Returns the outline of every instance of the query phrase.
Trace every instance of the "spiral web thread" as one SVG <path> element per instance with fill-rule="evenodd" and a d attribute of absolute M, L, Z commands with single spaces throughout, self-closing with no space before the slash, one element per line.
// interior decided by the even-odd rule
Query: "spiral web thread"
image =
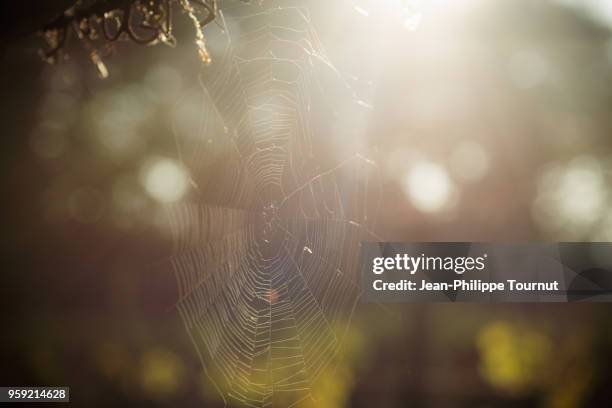
<path fill-rule="evenodd" d="M 210 42 L 216 61 L 201 74 L 202 96 L 198 135 L 176 135 L 180 157 L 192 176 L 194 192 L 191 202 L 170 208 L 176 250 L 172 259 L 179 286 L 178 309 L 207 374 L 227 405 L 259 407 L 289 407 L 316 396 L 317 383 L 337 365 L 343 337 L 360 295 L 358 266 L 360 241 L 371 240 L 372 214 L 377 205 L 376 164 L 360 153 L 346 151 L 343 160 L 334 162 L 325 151 L 330 134 L 323 124 L 333 108 L 323 77 L 331 77 L 347 91 L 323 49 L 304 9 L 283 2 L 279 5 L 269 2 L 225 9 L 218 36 Z"/>

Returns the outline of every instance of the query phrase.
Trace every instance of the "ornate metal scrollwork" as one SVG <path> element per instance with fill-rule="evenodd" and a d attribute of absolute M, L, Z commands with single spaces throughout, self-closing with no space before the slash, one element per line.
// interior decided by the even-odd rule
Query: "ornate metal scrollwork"
<path fill-rule="evenodd" d="M 73 34 L 79 39 L 89 54 L 101 77 L 109 76 L 99 51 L 100 43 L 109 51 L 115 41 L 128 40 L 141 45 L 153 45 L 161 43 L 171 46 L 177 44 L 173 32 L 173 10 L 177 8 L 189 16 L 193 22 L 196 30 L 195 42 L 202 61 L 207 64 L 212 61 L 206 46 L 206 39 L 202 29 L 215 20 L 219 12 L 218 0 L 100 0 L 94 1 L 80 0 L 59 17 L 43 28 L 42 33 L 47 45 L 41 52 L 42 59 L 49 63 L 55 63 L 59 61 L 68 37 Z"/>

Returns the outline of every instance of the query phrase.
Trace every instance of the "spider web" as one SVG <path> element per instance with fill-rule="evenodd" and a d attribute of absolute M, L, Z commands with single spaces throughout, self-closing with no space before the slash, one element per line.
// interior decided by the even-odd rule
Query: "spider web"
<path fill-rule="evenodd" d="M 176 250 L 172 258 L 179 291 L 178 309 L 206 372 L 226 404 L 251 407 L 292 406 L 308 398 L 317 398 L 314 392 L 325 373 L 337 366 L 344 335 L 360 295 L 358 268 L 360 242 L 372 238 L 372 214 L 377 206 L 376 164 L 364 155 L 347 148 L 341 161 L 329 153 L 329 130 L 325 125 L 334 115 L 334 97 L 354 97 L 327 57 L 305 10 L 287 2 L 254 4 L 224 9 L 219 29 L 208 38 L 215 61 L 201 76 L 201 108 L 196 135 L 176 132 L 179 157 L 191 174 L 194 193 L 190 202 L 169 209 Z"/>

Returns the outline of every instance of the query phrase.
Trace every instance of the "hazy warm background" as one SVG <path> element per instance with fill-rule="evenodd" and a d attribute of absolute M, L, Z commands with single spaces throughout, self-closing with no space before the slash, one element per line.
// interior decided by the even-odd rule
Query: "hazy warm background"
<path fill-rule="evenodd" d="M 57 66 L 45 66 L 39 59 L 40 38 L 29 38 L 4 44 L 0 77 L 2 93 L 2 250 L 3 272 L 0 344 L 0 383 L 4 385 L 70 385 L 77 406 L 217 406 L 215 393 L 204 378 L 174 306 L 177 297 L 173 274 L 166 263 L 171 249 L 164 221 L 164 204 L 182 199 L 189 189 L 184 169 L 176 158 L 176 125 L 188 128 L 199 109 L 197 76 L 201 69 L 188 26 L 180 29 L 178 48 L 145 48 L 123 43 L 107 62 L 111 77 L 101 80 L 75 43 L 69 60 Z M 388 240 L 423 241 L 612 240 L 612 32 L 612 4 L 606 0 L 524 1 L 447 0 L 410 3 L 390 0 L 307 2 L 314 23 L 332 61 L 364 103 L 361 110 L 340 115 L 333 141 L 340 155 L 348 145 L 376 149 L 383 189 L 378 234 Z M 603 406 L 612 398 L 612 319 L 608 305 L 450 305 L 363 306 L 358 310 L 347 338 L 345 362 L 327 383 L 325 406 L 399 407 L 516 406 L 560 407 Z"/>

